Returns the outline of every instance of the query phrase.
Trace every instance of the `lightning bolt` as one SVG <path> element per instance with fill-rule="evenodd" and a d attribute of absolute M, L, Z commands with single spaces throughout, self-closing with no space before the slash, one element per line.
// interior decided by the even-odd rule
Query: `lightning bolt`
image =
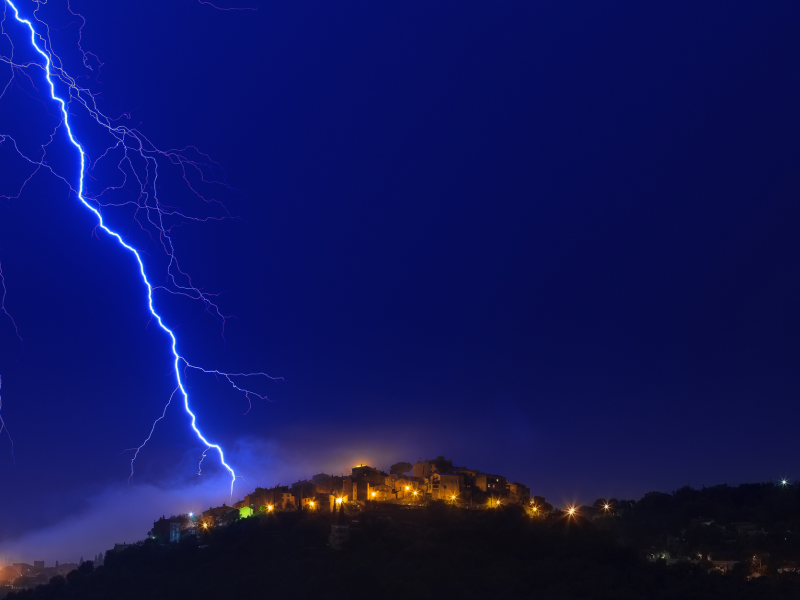
<path fill-rule="evenodd" d="M 12 58 L 0 57 L 15 71 L 21 72 L 29 66 L 43 69 L 50 93 L 50 98 L 59 105 L 60 119 L 39 157 L 26 156 L 9 136 L 0 135 L 0 143 L 9 140 L 18 154 L 34 167 L 33 173 L 26 179 L 16 196 L 3 196 L 7 198 L 18 198 L 28 181 L 41 169 L 46 169 L 66 183 L 85 208 L 92 212 L 99 228 L 130 253 L 138 266 L 139 276 L 147 291 L 147 304 L 151 317 L 170 340 L 176 386 L 160 417 L 156 419 L 147 438 L 135 451 L 131 464 L 131 478 L 136 457 L 152 436 L 156 426 L 163 418 L 176 393 L 180 396 L 194 434 L 206 446 L 199 463 L 212 448 L 217 453 L 221 464 L 231 477 L 231 498 L 237 474 L 226 460 L 223 447 L 206 439 L 197 424 L 197 417 L 191 409 L 185 383 L 186 371 L 190 369 L 226 380 L 235 391 L 243 394 L 252 407 L 252 397 L 268 400 L 267 395 L 255 392 L 236 383 L 239 378 L 256 377 L 280 380 L 265 373 L 227 373 L 194 365 L 179 353 L 175 332 L 167 325 L 155 307 L 154 289 L 200 301 L 205 305 L 205 310 L 221 322 L 223 335 L 225 322 L 229 317 L 222 313 L 212 295 L 197 288 L 178 264 L 170 232 L 175 225 L 166 225 L 165 218 L 172 217 L 182 220 L 206 221 L 232 218 L 225 209 L 222 217 L 197 218 L 162 203 L 155 194 L 159 158 L 181 168 L 184 180 L 194 194 L 209 205 L 221 203 L 207 199 L 193 186 L 187 171 L 198 172 L 201 181 L 229 186 L 215 174 L 207 162 L 209 158 L 192 147 L 176 150 L 160 151 L 138 130 L 115 124 L 98 109 L 94 95 L 77 84 L 75 79 L 68 75 L 61 60 L 54 52 L 47 25 L 36 16 L 39 6 L 33 11 L 34 20 L 45 28 L 45 33 L 38 33 L 30 19 L 23 18 L 13 0 L 5 0 L 5 4 L 13 11 L 16 21 L 28 30 L 32 47 L 45 63 L 32 62 L 17 64 Z M 96 122 L 116 139 L 116 143 L 94 161 L 94 167 L 114 151 L 122 151 L 123 156 L 117 167 L 124 177 L 121 185 L 108 187 L 94 197 L 86 195 L 85 182 L 89 160 L 86 152 L 71 128 L 68 105 L 73 99 L 85 108 Z M 152 285 L 141 254 L 104 220 L 100 207 L 114 207 L 133 204 L 136 210 L 134 218 L 144 231 L 149 223 L 155 230 L 155 238 L 151 232 L 150 238 L 162 248 L 168 258 L 167 285 Z M 81 161 L 77 188 L 66 178 L 56 173 L 46 162 L 46 149 L 62 126 Z M 102 204 L 99 199 L 107 192 L 121 189 L 127 184 L 129 173 L 140 188 L 139 198 L 120 203 Z M 68 101 L 57 94 L 54 78 L 69 88 Z M 78 49 L 82 52 L 84 64 L 89 69 L 88 58 L 95 56 L 81 50 L 79 37 Z M 5 285 L 4 281 L 0 309 L 4 312 Z M 145 213 L 146 223 L 139 221 L 140 211 Z M 134 162 L 137 157 L 143 161 L 144 168 Z M 189 157 L 186 153 L 193 152 L 202 158 Z M 0 432 L 7 429 L 0 418 Z"/>
<path fill-rule="evenodd" d="M 16 335 L 22 345 L 23 340 L 19 332 L 16 322 L 6 308 L 5 303 L 7 293 L 7 289 L 5 284 L 5 280 L 2 268 L 2 264 L 0 264 L 0 310 L 10 321 L 14 328 Z"/>
<path fill-rule="evenodd" d="M 15 465 L 14 448 L 14 443 L 9 431 L 2 417 L 2 395 L 0 395 L 0 434 L 5 431 L 11 443 L 12 459 Z M 2 387 L 2 377 L 0 377 L 0 390 Z"/>

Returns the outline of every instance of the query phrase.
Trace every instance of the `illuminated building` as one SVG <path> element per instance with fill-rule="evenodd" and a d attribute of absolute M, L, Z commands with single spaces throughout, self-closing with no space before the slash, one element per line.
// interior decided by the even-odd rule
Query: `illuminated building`
<path fill-rule="evenodd" d="M 479 488 L 481 491 L 493 494 L 500 494 L 505 495 L 507 492 L 507 485 L 506 478 L 502 476 L 483 473 L 480 473 L 475 476 L 475 486 Z"/>
<path fill-rule="evenodd" d="M 353 500 L 361 502 L 373 499 L 372 495 L 373 488 L 380 486 L 385 486 L 386 479 L 388 474 L 377 469 L 366 465 L 360 465 L 352 468 L 352 475 L 345 478 L 343 486 L 343 493 L 349 495 Z"/>
<path fill-rule="evenodd" d="M 370 486 L 369 493 L 369 499 L 376 501 L 385 501 L 389 500 L 394 499 L 394 492 L 393 488 L 385 484 L 380 484 L 375 486 Z"/>
<path fill-rule="evenodd" d="M 452 495 L 460 495 L 463 490 L 463 483 L 464 475 L 453 473 L 440 473 L 436 472 L 431 475 L 430 482 L 430 494 L 432 498 L 437 499 L 437 498 L 450 500 Z"/>

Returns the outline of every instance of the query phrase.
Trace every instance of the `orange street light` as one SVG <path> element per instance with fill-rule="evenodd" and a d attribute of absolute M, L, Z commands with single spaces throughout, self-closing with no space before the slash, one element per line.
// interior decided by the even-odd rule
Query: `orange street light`
<path fill-rule="evenodd" d="M 309 503 L 311 508 L 313 509 L 315 505 L 314 501 L 310 501 Z"/>
<path fill-rule="evenodd" d="M 339 497 L 340 498 L 336 498 L 336 502 L 337 504 L 341 504 L 343 502 L 343 498 Z"/>
<path fill-rule="evenodd" d="M 409 490 L 409 486 L 406 486 L 405 489 L 407 492 Z"/>
<path fill-rule="evenodd" d="M 269 512 L 273 511 L 273 505 L 268 505 L 267 507 L 267 511 Z"/>

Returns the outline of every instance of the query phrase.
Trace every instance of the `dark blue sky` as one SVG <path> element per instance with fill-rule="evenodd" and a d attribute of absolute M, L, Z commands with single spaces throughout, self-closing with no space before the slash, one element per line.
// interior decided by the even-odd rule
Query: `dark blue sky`
<path fill-rule="evenodd" d="M 361 461 L 380 465 L 444 454 L 458 463 L 516 478 L 557 503 L 695 486 L 797 476 L 799 345 L 800 40 L 796 34 L 800 8 L 791 2 L 710 4 L 484 3 L 266 3 L 255 12 L 220 12 L 192 1 L 76 2 L 72 6 L 87 18 L 82 44 L 105 64 L 87 80 L 107 113 L 128 112 L 141 131 L 163 149 L 194 145 L 219 160 L 236 190 L 224 199 L 241 220 L 188 226 L 174 232 L 182 267 L 239 319 L 221 330 L 198 306 L 161 304 L 186 356 L 201 364 L 233 371 L 265 371 L 286 381 L 262 386 L 273 402 L 256 402 L 246 417 L 247 401 L 210 381 L 188 376 L 202 429 L 224 446 L 248 482 L 237 483 L 237 497 L 254 485 L 284 484 L 322 470 L 340 472 Z M 26 341 L 21 352 L 8 321 L 0 325 L 3 415 L 15 439 L 16 467 L 6 438 L 0 440 L 0 508 L 18 517 L 0 522 L 1 552 L 16 552 L 10 537 L 98 510 L 98 498 L 140 498 L 143 490 L 168 490 L 170 506 L 136 505 L 126 511 L 125 530 L 143 536 L 150 518 L 193 503 L 198 445 L 181 410 L 171 408 L 137 463 L 132 485 L 125 489 L 129 458 L 119 452 L 142 443 L 173 389 L 167 339 L 150 325 L 134 263 L 106 235 L 92 236 L 94 220 L 57 179 L 39 173 L 20 198 L 0 207 L 0 256 L 8 290 L 6 304 Z M 33 144 L 42 134 L 40 98 L 21 82 L 0 104 L 0 130 Z M 77 177 L 74 156 L 64 144 L 52 157 L 64 177 Z M 161 198 L 185 199 L 175 179 L 164 178 Z M 68 54 L 78 29 L 67 27 L 53 39 Z M 226 501 L 224 481 L 201 497 Z M 92 143 L 93 130 L 80 121 L 76 133 Z M 204 464 L 210 481 L 220 473 L 211 457 Z M 68 24 L 51 1 L 53 25 Z M 1 166 L 6 187 L 17 172 Z"/>

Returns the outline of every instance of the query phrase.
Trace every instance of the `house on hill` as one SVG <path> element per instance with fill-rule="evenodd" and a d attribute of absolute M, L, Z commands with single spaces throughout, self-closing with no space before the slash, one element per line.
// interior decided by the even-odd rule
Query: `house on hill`
<path fill-rule="evenodd" d="M 233 509 L 232 508 L 223 503 L 223 505 L 219 507 L 211 507 L 207 510 L 202 512 L 202 520 L 204 523 L 213 525 L 218 523 L 221 518 L 229 511 Z"/>
<path fill-rule="evenodd" d="M 475 476 L 475 486 L 484 492 L 496 495 L 505 495 L 507 492 L 507 483 L 506 478 L 502 476 L 483 473 L 480 473 Z"/>
<path fill-rule="evenodd" d="M 442 473 L 434 472 L 430 478 L 430 494 L 432 498 L 437 499 L 454 500 L 458 498 L 463 490 L 463 482 L 464 476 L 456 473 Z"/>
<path fill-rule="evenodd" d="M 388 500 L 393 500 L 395 496 L 393 488 L 385 484 L 378 484 L 369 488 L 369 500 L 386 502 Z"/>
<path fill-rule="evenodd" d="M 175 542 L 179 541 L 181 536 L 182 532 L 192 530 L 192 523 L 190 518 L 186 515 L 181 515 L 168 518 L 163 516 L 153 523 L 153 527 L 148 533 L 148 538 L 156 540 L 160 543 Z"/>
<path fill-rule="evenodd" d="M 412 474 L 414 477 L 428 479 L 434 472 L 452 471 L 453 469 L 452 460 L 448 460 L 441 456 L 440 456 L 435 459 L 422 461 L 421 457 L 412 467 Z"/>
<path fill-rule="evenodd" d="M 514 483 L 506 482 L 506 489 L 509 501 L 513 503 L 526 504 L 530 501 L 531 496 L 530 489 L 525 485 L 515 481 Z"/>

